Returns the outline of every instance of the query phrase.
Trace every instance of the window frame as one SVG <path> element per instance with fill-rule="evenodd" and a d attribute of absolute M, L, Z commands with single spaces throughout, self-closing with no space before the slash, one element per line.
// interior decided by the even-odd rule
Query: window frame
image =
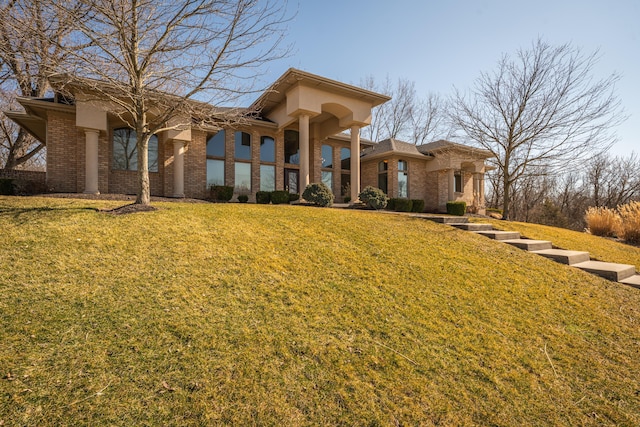
<path fill-rule="evenodd" d="M 113 128 L 111 134 L 111 171 L 138 172 L 137 155 L 137 134 L 134 129 L 126 126 L 120 126 L 122 127 Z M 116 135 L 118 132 L 123 130 L 128 132 L 128 141 L 134 140 L 134 145 L 131 154 L 130 160 L 133 161 L 133 167 L 128 161 L 126 167 L 118 167 L 118 163 L 116 160 Z M 158 136 L 154 134 L 149 139 L 147 152 L 148 172 L 151 173 L 158 173 L 160 163 L 159 140 Z M 151 162 L 152 153 L 155 153 L 155 162 Z M 122 149 L 126 151 L 129 145 L 127 143 L 127 147 Z"/>

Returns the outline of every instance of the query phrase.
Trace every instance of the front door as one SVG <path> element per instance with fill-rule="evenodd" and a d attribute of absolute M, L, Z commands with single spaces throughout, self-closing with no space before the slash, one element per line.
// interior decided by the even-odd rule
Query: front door
<path fill-rule="evenodd" d="M 298 186 L 299 188 L 299 170 L 295 169 L 285 169 L 285 190 L 292 194 L 299 194 Z"/>

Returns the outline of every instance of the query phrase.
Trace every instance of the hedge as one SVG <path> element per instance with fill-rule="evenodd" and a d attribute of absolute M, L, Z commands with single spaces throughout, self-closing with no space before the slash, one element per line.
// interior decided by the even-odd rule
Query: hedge
<path fill-rule="evenodd" d="M 466 202 L 462 201 L 451 201 L 447 202 L 447 213 L 453 215 L 463 216 L 466 212 Z"/>

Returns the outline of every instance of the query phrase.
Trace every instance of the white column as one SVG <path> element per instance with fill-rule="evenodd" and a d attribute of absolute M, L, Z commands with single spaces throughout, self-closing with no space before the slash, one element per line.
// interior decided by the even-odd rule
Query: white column
<path fill-rule="evenodd" d="M 455 179 L 455 175 L 454 177 L 455 172 L 454 169 L 449 169 L 448 172 L 448 201 L 454 201 Z"/>
<path fill-rule="evenodd" d="M 299 132 L 300 154 L 300 192 L 301 194 L 310 182 L 310 177 L 309 154 L 310 150 L 309 145 L 309 116 L 304 114 L 299 116 Z"/>
<path fill-rule="evenodd" d="M 173 197 L 181 198 L 184 197 L 184 141 L 178 140 L 173 141 L 174 156 L 173 165 L 174 165 L 173 172 Z"/>
<path fill-rule="evenodd" d="M 85 136 L 86 141 L 85 146 L 85 186 L 84 193 L 91 194 L 99 194 L 98 180 L 99 172 L 98 144 L 99 138 L 99 130 L 91 129 L 85 129 Z"/>
<path fill-rule="evenodd" d="M 350 146 L 351 153 L 350 162 L 351 174 L 350 178 L 351 194 L 351 201 L 355 202 L 358 198 L 360 191 L 360 140 L 360 127 L 354 124 L 351 128 L 351 148 Z"/>

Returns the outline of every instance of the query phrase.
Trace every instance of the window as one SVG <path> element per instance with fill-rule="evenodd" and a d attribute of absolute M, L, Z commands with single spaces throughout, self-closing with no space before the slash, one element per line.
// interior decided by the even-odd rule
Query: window
<path fill-rule="evenodd" d="M 285 130 L 284 135 L 284 153 L 285 157 L 284 162 L 290 164 L 299 164 L 299 132 L 292 130 Z"/>
<path fill-rule="evenodd" d="M 207 159 L 207 188 L 216 185 L 224 185 L 224 160 Z"/>
<path fill-rule="evenodd" d="M 244 193 L 251 192 L 251 164 L 249 163 L 235 162 L 235 191 Z"/>
<path fill-rule="evenodd" d="M 260 143 L 260 162 L 275 162 L 275 142 L 273 138 L 266 136 L 262 136 Z"/>
<path fill-rule="evenodd" d="M 124 170 L 135 171 L 138 169 L 137 158 L 137 135 L 134 129 L 127 128 L 118 128 L 113 131 L 113 170 Z M 156 135 L 152 135 L 149 141 L 148 148 L 148 170 L 151 172 L 158 172 L 158 139 Z"/>
<path fill-rule="evenodd" d="M 343 174 L 345 173 L 341 174 L 341 188 L 342 196 L 350 196 L 351 194 L 350 179 L 350 174 Z"/>
<path fill-rule="evenodd" d="M 388 162 L 389 161 L 385 160 L 378 163 L 378 186 L 386 195 L 388 192 Z"/>
<path fill-rule="evenodd" d="M 322 171 L 321 173 L 322 183 L 324 183 L 329 189 L 333 191 L 332 189 L 333 183 L 333 173 L 330 171 Z"/>
<path fill-rule="evenodd" d="M 224 158 L 225 154 L 225 130 L 221 130 L 207 140 L 206 153 L 208 157 L 217 157 Z"/>
<path fill-rule="evenodd" d="M 408 198 L 408 165 L 406 161 L 400 160 L 398 162 L 398 197 L 403 198 Z"/>
<path fill-rule="evenodd" d="M 461 171 L 456 171 L 454 174 L 454 192 L 458 192 L 459 193 L 463 192 L 462 183 L 462 175 Z"/>
<path fill-rule="evenodd" d="M 346 170 L 350 170 L 351 168 L 351 156 L 350 149 L 348 148 L 341 148 L 340 154 L 341 162 L 341 169 Z"/>
<path fill-rule="evenodd" d="M 275 191 L 275 166 L 269 165 L 260 165 L 260 191 Z"/>
<path fill-rule="evenodd" d="M 329 145 L 322 145 L 321 150 L 322 169 L 323 168 L 328 168 L 328 169 L 333 167 L 333 147 Z"/>
<path fill-rule="evenodd" d="M 247 133 L 238 131 L 235 134 L 235 158 L 242 160 L 251 160 L 251 135 Z"/>

